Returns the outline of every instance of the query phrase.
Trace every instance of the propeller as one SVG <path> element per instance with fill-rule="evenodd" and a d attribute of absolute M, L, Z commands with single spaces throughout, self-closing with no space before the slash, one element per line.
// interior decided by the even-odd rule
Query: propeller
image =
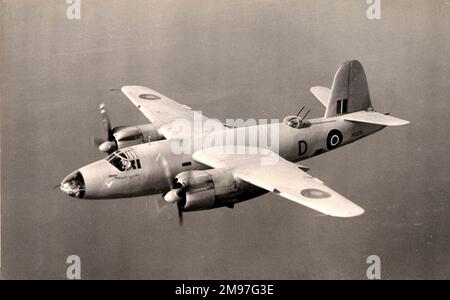
<path fill-rule="evenodd" d="M 103 102 L 99 106 L 99 107 L 101 118 L 105 133 L 105 139 L 101 139 L 96 137 L 93 138 L 93 144 L 101 151 L 109 154 L 113 152 L 117 149 L 117 145 L 114 138 L 113 131 L 109 117 L 106 110 L 106 106 Z"/>
<path fill-rule="evenodd" d="M 181 201 L 178 201 L 177 203 L 178 215 L 179 225 L 182 226 L 183 226 L 183 205 Z"/>
<path fill-rule="evenodd" d="M 106 141 L 113 141 L 114 139 L 110 120 L 106 110 L 106 107 L 104 103 L 101 103 L 99 106 L 100 113 L 102 120 L 103 126 L 105 131 L 105 135 Z"/>
<path fill-rule="evenodd" d="M 183 208 L 185 204 L 184 194 L 186 186 L 182 185 L 176 186 L 176 182 L 171 173 L 168 161 L 164 156 L 159 153 L 156 160 L 160 165 L 164 173 L 164 175 L 167 180 L 169 187 L 170 187 L 170 191 L 163 195 L 163 197 L 166 203 L 176 203 L 177 205 L 179 225 L 182 226 L 183 224 Z"/>

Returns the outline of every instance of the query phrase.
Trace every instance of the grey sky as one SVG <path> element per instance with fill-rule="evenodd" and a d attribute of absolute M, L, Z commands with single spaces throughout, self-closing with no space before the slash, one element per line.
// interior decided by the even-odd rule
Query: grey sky
<path fill-rule="evenodd" d="M 382 1 L 381 20 L 367 20 L 365 0 L 324 1 L 81 1 L 81 20 L 66 19 L 66 1 L 1 1 L 2 38 L 1 42 L 2 154 L 2 275 L 7 278 L 65 278 L 67 255 L 76 254 L 82 258 L 82 278 L 217 279 L 306 279 L 365 278 L 368 255 L 375 254 L 381 257 L 383 278 L 450 278 L 449 139 L 450 45 L 449 41 L 450 9 L 448 1 Z M 96 202 L 71 199 L 52 187 L 71 171 L 103 156 L 91 143 L 92 135 L 103 135 L 97 105 L 104 101 L 107 105 L 114 126 L 146 123 L 145 119 L 121 93 L 107 90 L 132 83 L 147 86 L 215 118 L 280 118 L 296 112 L 302 104 L 312 109 L 311 117 L 321 116 L 325 109 L 308 91 L 314 85 L 329 86 L 340 63 L 353 58 L 361 61 L 365 69 L 375 109 L 412 121 L 408 127 L 389 128 L 357 143 L 304 162 L 313 174 L 366 210 L 364 216 L 348 219 L 327 217 L 274 195 L 266 195 L 236 206 L 233 210 L 226 208 L 185 214 L 185 227 L 178 227 L 175 208 L 158 213 L 154 202 L 158 196 Z"/>

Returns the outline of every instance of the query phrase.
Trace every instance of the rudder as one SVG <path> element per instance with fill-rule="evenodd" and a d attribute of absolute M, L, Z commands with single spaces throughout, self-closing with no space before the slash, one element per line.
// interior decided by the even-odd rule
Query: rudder
<path fill-rule="evenodd" d="M 333 117 L 333 116 L 345 114 L 368 109 L 372 107 L 365 73 L 363 68 L 360 62 L 356 60 L 351 60 L 344 63 L 338 70 L 335 75 L 327 108 L 325 114 L 325 118 Z"/>

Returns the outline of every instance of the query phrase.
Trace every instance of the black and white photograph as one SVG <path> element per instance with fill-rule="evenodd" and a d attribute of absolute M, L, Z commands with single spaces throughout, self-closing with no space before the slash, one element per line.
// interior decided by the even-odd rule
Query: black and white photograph
<path fill-rule="evenodd" d="M 1 203 L 0 279 L 10 280 L 179 280 L 179 284 L 168 292 L 174 295 L 271 295 L 278 292 L 276 280 L 450 280 L 450 0 L 128 0 L 4 0 L 0 3 Z M 252 285 L 207 285 L 221 280 L 262 281 Z M 194 284 L 180 284 L 183 280 L 193 280 Z"/>

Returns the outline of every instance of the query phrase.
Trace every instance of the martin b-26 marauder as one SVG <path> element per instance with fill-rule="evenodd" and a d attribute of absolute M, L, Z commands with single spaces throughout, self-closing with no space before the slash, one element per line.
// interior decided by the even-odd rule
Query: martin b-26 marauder
<path fill-rule="evenodd" d="M 405 125 L 410 122 L 377 112 L 372 106 L 363 66 L 356 59 L 344 63 L 335 74 L 331 89 L 324 87 L 314 87 L 310 90 L 326 108 L 322 118 L 308 120 L 299 114 L 286 117 L 283 121 L 275 124 L 257 124 L 253 126 L 231 127 L 221 123 L 217 126 L 200 130 L 201 141 L 192 135 L 192 130 L 180 130 L 178 119 L 187 127 L 199 121 L 205 123 L 212 119 L 200 116 L 189 107 L 181 104 L 149 88 L 138 86 L 125 86 L 120 89 L 151 122 L 145 125 L 112 127 L 103 104 L 100 109 L 106 133 L 106 141 L 98 142 L 99 149 L 109 155 L 105 158 L 80 168 L 64 178 L 59 188 L 69 196 L 85 199 L 99 199 L 122 198 L 158 194 L 163 194 L 164 201 L 177 205 L 180 224 L 183 212 L 225 207 L 233 208 L 235 204 L 270 192 L 303 205 L 327 215 L 339 217 L 349 217 L 361 215 L 365 210 L 326 186 L 318 179 L 306 173 L 307 168 L 295 163 L 335 149 L 377 132 L 387 126 Z M 245 139 L 228 139 L 219 146 L 204 141 L 220 140 L 219 136 L 230 136 L 230 133 Z M 191 151 L 174 151 L 174 145 L 194 145 Z M 273 141 L 269 146 L 261 146 L 260 140 Z M 225 151 L 231 146 L 236 151 Z M 257 132 L 256 138 L 249 135 Z M 277 129 L 274 137 L 274 125 Z"/>

